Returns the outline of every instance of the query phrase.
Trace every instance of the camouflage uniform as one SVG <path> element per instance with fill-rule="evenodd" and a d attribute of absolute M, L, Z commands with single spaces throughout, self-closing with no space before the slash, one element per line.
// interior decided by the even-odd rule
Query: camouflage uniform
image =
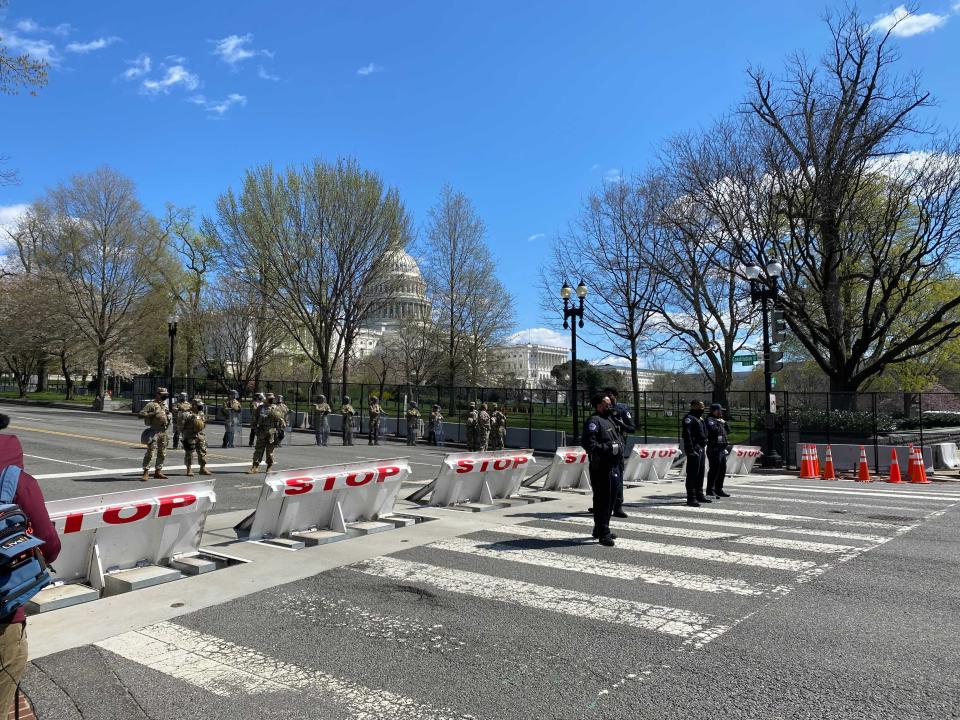
<path fill-rule="evenodd" d="M 272 394 L 268 394 L 265 403 L 259 407 L 256 419 L 256 443 L 251 470 L 246 471 L 251 474 L 258 472 L 260 462 L 265 456 L 268 473 L 274 462 L 274 450 L 277 444 L 277 432 L 283 425 L 284 420 L 280 412 L 274 403 Z"/>
<path fill-rule="evenodd" d="M 230 391 L 229 397 L 225 403 L 224 408 L 225 421 L 224 428 L 224 433 L 222 445 L 223 448 L 234 448 L 236 435 L 242 425 L 242 406 L 237 399 L 238 395 L 237 391 Z"/>
<path fill-rule="evenodd" d="M 154 452 L 156 452 L 156 461 L 154 477 L 160 479 L 167 479 L 161 471 L 165 460 L 165 452 L 167 445 L 167 430 L 171 423 L 172 417 L 165 401 L 167 394 L 166 388 L 159 388 L 155 399 L 147 403 L 139 413 L 139 417 L 143 418 L 147 428 L 141 435 L 141 440 L 146 446 L 146 450 L 143 460 L 143 470 L 142 481 L 147 480 Z"/>
<path fill-rule="evenodd" d="M 248 447 L 252 447 L 255 441 L 258 410 L 260 406 L 264 404 L 264 397 L 263 393 L 257 393 L 254 397 L 250 404 L 250 432 L 248 442 Z"/>
<path fill-rule="evenodd" d="M 443 417 L 439 405 L 434 405 L 431 413 L 429 417 L 428 432 L 428 443 L 437 446 L 442 446 L 444 441 L 443 426 Z"/>
<path fill-rule="evenodd" d="M 178 397 L 179 401 L 173 406 L 173 414 L 174 428 L 172 448 L 177 450 L 179 443 L 180 437 L 182 433 L 182 423 L 181 414 L 190 412 L 191 405 L 187 398 L 187 393 L 181 392 Z"/>
<path fill-rule="evenodd" d="M 467 449 L 472 452 L 477 450 L 477 427 L 478 415 L 475 403 L 470 403 L 469 410 L 466 420 L 466 433 Z"/>
<path fill-rule="evenodd" d="M 196 453 L 201 475 L 208 475 L 212 474 L 206 468 L 206 461 L 207 449 L 204 431 L 206 421 L 202 399 L 195 398 L 190 411 L 183 413 L 182 420 L 182 429 L 183 445 L 185 456 L 186 476 L 194 476 L 191 467 L 193 454 Z"/>
<path fill-rule="evenodd" d="M 382 413 L 382 409 L 376 396 L 370 397 L 369 414 L 369 422 L 368 445 L 379 445 L 379 440 Z"/>
<path fill-rule="evenodd" d="M 407 431 L 407 445 L 414 446 L 416 443 L 421 417 L 421 415 L 415 402 L 410 402 L 409 407 L 406 413 Z"/>
<path fill-rule="evenodd" d="M 286 434 L 286 428 L 290 426 L 290 408 L 284 403 L 282 395 L 278 395 L 276 399 L 276 407 L 278 411 L 283 419 L 283 424 L 281 430 L 278 434 L 277 443 L 277 447 L 281 447 Z"/>
<path fill-rule="evenodd" d="M 492 426 L 490 440 L 490 450 L 500 450 L 504 449 L 505 431 L 506 433 L 506 417 L 504 413 L 498 409 L 495 403 L 492 408 L 491 420 Z"/>
<path fill-rule="evenodd" d="M 312 422 L 317 446 L 327 446 L 330 432 L 328 418 L 333 409 L 329 406 L 324 395 L 319 395 L 318 402 L 313 407 L 313 417 Z"/>
<path fill-rule="evenodd" d="M 353 418 L 356 413 L 350 402 L 350 396 L 344 396 L 341 408 L 342 422 L 342 434 L 344 446 L 353 446 Z"/>
<path fill-rule="evenodd" d="M 491 425 L 491 418 L 487 410 L 487 406 L 485 403 L 481 405 L 476 425 L 477 431 L 477 450 L 482 451 L 486 451 L 488 447 Z"/>

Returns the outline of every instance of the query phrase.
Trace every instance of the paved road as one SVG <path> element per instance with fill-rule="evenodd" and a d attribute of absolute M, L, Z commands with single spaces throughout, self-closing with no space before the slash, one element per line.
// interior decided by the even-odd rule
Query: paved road
<path fill-rule="evenodd" d="M 629 492 L 631 518 L 616 524 L 617 546 L 608 550 L 587 539 L 590 520 L 573 506 L 587 506 L 589 498 L 549 502 L 491 514 L 484 530 L 369 559 L 34 661 L 24 683 L 43 718 L 418 718 L 734 718 L 944 718 L 960 716 L 960 670 L 955 641 L 958 629 L 958 487 L 949 483 L 918 487 L 756 479 L 732 489 L 736 497 L 697 510 L 684 507 L 673 483 Z M 299 552 L 323 553 L 326 546 Z"/>
<path fill-rule="evenodd" d="M 113 492 L 141 487 L 140 477 L 144 448 L 139 442 L 144 423 L 132 414 L 105 414 L 0 403 L 0 410 L 12 417 L 9 432 L 19 435 L 24 450 L 26 468 L 40 479 L 46 498 L 50 500 Z M 409 484 L 414 485 L 435 477 L 445 452 L 423 445 L 411 448 L 402 443 L 387 441 L 378 446 L 368 446 L 365 438 L 357 438 L 356 446 L 344 448 L 337 437 L 332 437 L 328 448 L 317 448 L 311 433 L 292 433 L 277 454 L 275 469 L 297 468 L 367 459 L 410 457 L 412 472 Z M 250 466 L 253 450 L 246 445 L 248 428 L 244 428 L 242 447 L 222 449 L 223 426 L 215 423 L 207 432 L 209 462 L 217 482 L 217 512 L 254 508 L 264 475 L 251 476 L 244 473 Z M 165 472 L 173 482 L 183 479 L 183 451 L 168 449 Z"/>

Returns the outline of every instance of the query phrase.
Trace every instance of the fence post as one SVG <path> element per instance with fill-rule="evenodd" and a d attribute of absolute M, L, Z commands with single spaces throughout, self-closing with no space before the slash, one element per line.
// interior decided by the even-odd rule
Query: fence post
<path fill-rule="evenodd" d="M 643 399 L 644 403 L 643 410 L 644 436 L 644 444 L 648 444 L 648 431 L 647 408 L 647 392 L 645 389 L 643 392 Z"/>
<path fill-rule="evenodd" d="M 831 419 L 832 408 L 831 397 L 831 393 L 827 392 L 826 395 L 827 419 L 826 430 L 826 436 L 827 444 L 830 445 L 831 443 Z"/>
<path fill-rule="evenodd" d="M 924 445 L 924 428 L 923 405 L 923 392 L 918 393 L 919 413 L 919 431 L 920 447 L 922 452 Z"/>
<path fill-rule="evenodd" d="M 879 444 L 877 434 L 877 395 L 875 390 L 872 394 L 872 414 L 873 426 L 874 454 L 875 466 L 874 471 L 876 475 L 879 475 Z"/>

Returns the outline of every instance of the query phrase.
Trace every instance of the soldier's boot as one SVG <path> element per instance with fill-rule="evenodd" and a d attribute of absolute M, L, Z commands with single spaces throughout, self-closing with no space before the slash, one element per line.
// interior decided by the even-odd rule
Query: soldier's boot
<path fill-rule="evenodd" d="M 207 468 L 205 464 L 201 464 L 199 472 L 200 475 L 206 475 L 208 476 L 213 474 L 207 469 Z"/>
<path fill-rule="evenodd" d="M 267 463 L 266 468 L 266 472 L 269 473 L 272 467 L 273 463 Z"/>
<path fill-rule="evenodd" d="M 246 474 L 255 474 L 259 472 L 259 463 L 256 463 L 252 464 L 251 468 L 246 471 Z"/>
<path fill-rule="evenodd" d="M 141 480 L 144 482 L 148 481 L 149 477 L 149 468 L 144 468 Z"/>
<path fill-rule="evenodd" d="M 166 475 L 162 472 L 161 468 L 156 468 L 154 472 L 154 478 L 157 479 L 168 479 Z"/>
<path fill-rule="evenodd" d="M 192 477 L 195 475 L 192 471 L 191 464 L 187 462 L 186 466 L 186 470 L 185 475 L 188 477 Z"/>

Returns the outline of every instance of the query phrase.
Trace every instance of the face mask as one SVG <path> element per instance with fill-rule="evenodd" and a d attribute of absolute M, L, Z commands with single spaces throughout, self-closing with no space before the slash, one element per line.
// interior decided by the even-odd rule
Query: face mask
<path fill-rule="evenodd" d="M 705 412 L 701 409 L 697 410 L 693 410 L 692 412 L 695 416 L 699 418 L 703 416 L 703 412 Z"/>
<path fill-rule="evenodd" d="M 604 408 L 602 412 L 602 416 L 607 417 L 608 417 L 613 414 L 613 408 L 608 406 Z"/>

